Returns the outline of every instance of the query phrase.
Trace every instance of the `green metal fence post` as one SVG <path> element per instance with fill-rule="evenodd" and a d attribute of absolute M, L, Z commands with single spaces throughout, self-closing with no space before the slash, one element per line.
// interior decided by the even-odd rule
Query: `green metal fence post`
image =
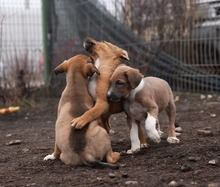
<path fill-rule="evenodd" d="M 49 55 L 48 51 L 49 53 L 48 46 L 48 35 L 47 18 L 47 0 L 42 0 L 42 15 L 43 31 L 43 49 L 44 53 L 43 51 L 44 59 L 44 78 L 45 84 L 49 84 L 50 68 Z"/>

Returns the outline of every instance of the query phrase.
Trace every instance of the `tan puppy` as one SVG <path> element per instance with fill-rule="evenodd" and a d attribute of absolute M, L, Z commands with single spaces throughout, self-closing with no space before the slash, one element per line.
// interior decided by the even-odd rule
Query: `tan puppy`
<path fill-rule="evenodd" d="M 71 120 L 76 117 L 81 116 L 85 112 L 93 107 L 94 103 L 93 99 L 88 92 L 87 85 L 88 81 L 88 77 L 92 76 L 95 73 L 99 74 L 99 72 L 93 64 L 87 62 L 91 61 L 89 57 L 82 55 L 78 55 L 73 57 L 59 65 L 54 71 L 56 74 L 64 72 L 66 73 L 66 86 L 63 92 L 59 103 L 58 110 L 58 114 L 55 131 L 56 132 L 55 139 L 55 148 L 53 154 L 45 157 L 44 160 L 59 158 L 66 164 L 80 165 L 83 164 L 91 166 L 107 166 L 115 168 L 118 166 L 109 163 L 115 163 L 119 158 L 121 154 L 114 152 L 113 154 L 109 137 L 107 133 L 103 128 L 99 126 L 97 120 L 92 122 L 88 124 L 81 130 L 73 130 L 70 124 Z M 99 162 L 104 159 L 106 159 L 108 163 L 107 163 Z"/>
<path fill-rule="evenodd" d="M 95 65 L 100 71 L 101 75 L 97 76 L 96 74 L 92 76 L 90 80 L 88 85 L 89 91 L 93 98 L 96 103 L 94 107 L 79 118 L 74 119 L 72 122 L 72 126 L 79 129 L 83 127 L 86 123 L 95 119 L 99 116 L 102 118 L 100 124 L 109 132 L 110 128 L 109 121 L 111 114 L 119 113 L 123 111 L 123 106 L 121 101 L 117 102 L 108 101 L 107 97 L 107 93 L 109 88 L 109 84 L 110 78 L 115 69 L 120 63 L 121 59 L 130 60 L 126 51 L 106 41 L 98 42 L 91 38 L 85 38 L 83 45 L 85 49 L 95 61 Z M 140 124 L 138 124 L 138 133 L 141 144 L 141 147 L 147 147 L 148 145 L 144 137 L 143 133 L 141 129 Z"/>
<path fill-rule="evenodd" d="M 132 153 L 140 149 L 140 142 L 138 136 L 138 130 L 137 125 L 144 121 L 145 125 L 145 128 L 149 137 L 154 141 L 160 143 L 160 135 L 161 131 L 156 129 L 156 123 L 159 127 L 158 117 L 158 113 L 166 109 L 167 114 L 169 118 L 168 137 L 167 141 L 170 143 L 179 143 L 179 139 L 176 138 L 174 125 L 175 121 L 175 114 L 176 110 L 172 92 L 167 82 L 161 79 L 154 77 L 149 77 L 143 78 L 143 76 L 138 70 L 124 65 L 121 65 L 116 68 L 110 80 L 110 87 L 108 92 L 108 96 L 111 101 L 115 101 L 124 100 L 123 105 L 126 113 L 128 117 L 128 123 L 130 130 L 131 145 L 131 149 L 126 153 Z"/>
<path fill-rule="evenodd" d="M 83 45 L 86 50 L 95 61 L 95 65 L 100 72 L 99 76 L 94 75 L 89 82 L 88 88 L 91 95 L 96 102 L 95 106 L 80 117 L 76 118 L 72 121 L 72 126 L 76 128 L 76 129 L 80 129 L 84 127 L 87 123 L 92 121 L 96 119 L 101 116 L 104 128 L 109 132 L 110 129 L 108 121 L 110 114 L 117 113 L 122 111 L 122 103 L 114 103 L 109 107 L 108 99 L 107 98 L 107 94 L 109 87 L 109 81 L 112 74 L 116 68 L 120 63 L 122 59 L 130 60 L 126 51 L 110 43 L 105 41 L 101 42 L 98 42 L 91 38 L 85 38 Z"/>

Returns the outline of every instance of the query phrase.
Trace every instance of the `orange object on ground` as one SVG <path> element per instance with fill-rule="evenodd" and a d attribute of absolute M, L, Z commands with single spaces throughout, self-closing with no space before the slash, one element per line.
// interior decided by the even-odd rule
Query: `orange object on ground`
<path fill-rule="evenodd" d="M 9 114 L 19 110 L 21 108 L 18 106 L 14 107 L 11 107 L 0 109 L 0 114 L 4 115 L 5 114 Z"/>

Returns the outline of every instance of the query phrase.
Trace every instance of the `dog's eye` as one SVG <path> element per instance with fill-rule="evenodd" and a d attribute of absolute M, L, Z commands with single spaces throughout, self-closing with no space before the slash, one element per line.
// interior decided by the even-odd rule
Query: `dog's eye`
<path fill-rule="evenodd" d="M 115 83 L 119 86 L 120 86 L 124 84 L 125 83 L 119 80 Z"/>

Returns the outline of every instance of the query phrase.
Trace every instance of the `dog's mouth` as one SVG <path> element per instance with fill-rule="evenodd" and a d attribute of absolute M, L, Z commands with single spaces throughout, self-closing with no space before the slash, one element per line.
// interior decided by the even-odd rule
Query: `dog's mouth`
<path fill-rule="evenodd" d="M 93 52 L 91 50 L 94 45 L 96 44 L 94 43 L 87 38 L 85 38 L 83 44 L 84 49 L 88 52 Z"/>
<path fill-rule="evenodd" d="M 113 94 L 109 95 L 110 94 L 107 95 L 108 101 L 116 102 L 124 100 L 124 97 L 117 97 L 117 96 Z"/>

